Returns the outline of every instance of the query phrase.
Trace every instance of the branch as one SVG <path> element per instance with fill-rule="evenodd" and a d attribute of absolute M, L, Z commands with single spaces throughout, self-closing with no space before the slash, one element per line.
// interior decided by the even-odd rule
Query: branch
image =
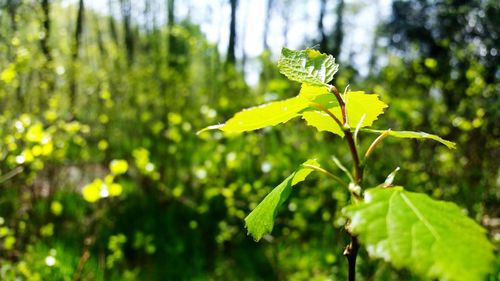
<path fill-rule="evenodd" d="M 348 121 L 345 107 L 345 103 L 338 90 L 335 86 L 331 85 L 330 84 L 329 91 L 335 95 L 340 106 L 342 114 L 344 127 L 344 126 L 348 126 Z"/>
<path fill-rule="evenodd" d="M 355 182 L 354 182 L 357 186 L 361 186 L 363 175 L 363 169 L 358 153 L 357 149 L 356 142 L 351 131 L 349 127 L 348 120 L 345 103 L 339 92 L 335 86 L 331 85 L 328 90 L 333 93 L 337 99 L 341 109 L 344 125 L 342 126 L 353 160 L 354 164 L 355 176 Z M 348 230 L 351 241 L 345 249 L 343 254 L 347 257 L 348 263 L 348 281 L 355 281 L 356 277 L 355 273 L 356 269 L 356 260 L 359 247 L 359 244 L 356 236 L 355 236 Z M 357 198 L 360 196 L 354 192 L 350 192 Z"/>
<path fill-rule="evenodd" d="M 349 245 L 347 245 L 343 253 L 343 255 L 347 257 L 348 263 L 348 281 L 355 281 L 355 277 L 356 261 L 357 255 L 359 248 L 359 244 L 356 236 L 351 236 L 351 241 Z"/>

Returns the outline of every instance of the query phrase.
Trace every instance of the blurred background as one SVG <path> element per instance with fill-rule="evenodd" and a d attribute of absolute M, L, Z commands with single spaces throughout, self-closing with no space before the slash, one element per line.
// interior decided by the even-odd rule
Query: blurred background
<path fill-rule="evenodd" d="M 488 230 L 489 237 L 498 247 L 500 239 L 500 5 L 498 0 L 423 0 L 403 1 L 377 0 L 216 0 L 212 1 L 146 0 L 39 0 L 0 0 L 0 280 L 346 280 L 347 263 L 341 253 L 348 240 L 340 210 L 349 201 L 349 194 L 330 180 L 316 175 L 294 189 L 291 198 L 278 215 L 274 231 L 257 244 L 246 234 L 243 219 L 263 197 L 305 160 L 316 156 L 324 167 L 343 177 L 330 158 L 335 155 L 348 166 L 351 160 L 344 143 L 333 135 L 319 133 L 296 120 L 284 125 L 237 136 L 225 136 L 215 131 L 196 135 L 201 128 L 224 121 L 243 108 L 296 95 L 300 86 L 284 78 L 275 67 L 282 46 L 297 49 L 311 47 L 334 55 L 341 67 L 333 82 L 340 89 L 349 88 L 378 94 L 390 106 L 373 127 L 428 131 L 458 143 L 455 151 L 436 143 L 386 139 L 372 157 L 366 171 L 365 187 L 377 185 L 398 166 L 402 168 L 394 182 L 438 199 L 454 201 Z M 369 260 L 365 251 L 358 260 L 358 280 L 420 280 L 381 261 Z M 362 149 L 366 149 L 374 135 L 360 135 Z M 487 280 L 499 280 L 500 261 L 497 257 L 497 271 Z"/>

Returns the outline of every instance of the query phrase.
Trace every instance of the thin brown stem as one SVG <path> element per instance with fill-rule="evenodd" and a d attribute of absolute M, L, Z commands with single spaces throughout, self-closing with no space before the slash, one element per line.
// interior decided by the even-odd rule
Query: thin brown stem
<path fill-rule="evenodd" d="M 335 86 L 331 85 L 330 84 L 329 91 L 335 95 L 335 97 L 336 97 L 341 109 L 343 120 L 343 122 L 344 126 L 348 126 L 348 122 L 346 110 L 345 103 L 338 90 Z"/>
<path fill-rule="evenodd" d="M 363 172 L 360 160 L 354 140 L 352 132 L 348 129 L 344 129 L 344 133 L 350 149 L 354 164 L 355 175 L 354 173 L 355 184 L 360 185 L 361 185 L 362 178 L 363 176 Z"/>
<path fill-rule="evenodd" d="M 321 104 L 312 102 L 311 105 L 316 108 L 322 111 L 328 115 L 342 128 L 344 127 L 342 123 L 332 112 L 322 105 Z"/>
<path fill-rule="evenodd" d="M 356 236 L 351 236 L 351 241 L 349 245 L 345 248 L 343 255 L 347 257 L 348 263 L 348 281 L 355 281 L 356 277 L 355 272 L 356 261 L 357 255 L 359 248 L 359 244 Z"/>
<path fill-rule="evenodd" d="M 354 182 L 357 186 L 361 186 L 363 175 L 363 167 L 360 161 L 356 144 L 356 142 L 350 129 L 348 122 L 348 116 L 346 111 L 346 107 L 345 103 L 338 90 L 335 86 L 331 85 L 328 90 L 335 95 L 340 106 L 342 114 L 343 120 L 343 125 L 342 127 L 353 159 L 355 175 L 354 176 Z M 356 269 L 356 260 L 359 247 L 359 244 L 356 236 L 354 235 L 348 230 L 351 241 L 344 250 L 344 254 L 348 261 L 348 281 L 355 281 L 356 277 L 355 273 Z M 359 199 L 359 195 L 352 192 L 353 196 Z"/>
<path fill-rule="evenodd" d="M 389 133 L 390 129 L 386 131 L 385 131 L 376 138 L 369 147 L 366 152 L 364 157 L 365 159 L 366 160 L 373 151 L 378 144 L 386 137 L 390 134 Z"/>
<path fill-rule="evenodd" d="M 340 178 L 334 175 L 328 171 L 320 167 L 308 164 L 303 164 L 302 166 L 313 169 L 326 175 L 333 179 L 343 186 L 347 187 L 349 185 L 346 183 Z"/>

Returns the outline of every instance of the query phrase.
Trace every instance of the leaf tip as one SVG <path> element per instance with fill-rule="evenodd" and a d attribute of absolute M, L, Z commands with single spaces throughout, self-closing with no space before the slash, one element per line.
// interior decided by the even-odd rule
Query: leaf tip
<path fill-rule="evenodd" d="M 202 129 L 196 132 L 196 135 L 199 135 L 203 133 L 204 132 L 211 130 L 219 129 L 223 127 L 226 124 L 220 124 L 216 125 L 212 125 Z"/>

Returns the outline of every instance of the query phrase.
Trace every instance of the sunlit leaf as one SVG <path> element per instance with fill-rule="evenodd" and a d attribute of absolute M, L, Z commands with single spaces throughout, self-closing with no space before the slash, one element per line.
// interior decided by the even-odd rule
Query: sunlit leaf
<path fill-rule="evenodd" d="M 341 127 L 327 114 L 323 112 L 319 111 L 307 111 L 302 113 L 302 117 L 306 122 L 310 126 L 315 127 L 319 131 L 327 131 L 331 132 L 340 136 L 344 136 L 344 132 L 343 132 Z M 338 120 L 342 120 L 341 118 Z"/>
<path fill-rule="evenodd" d="M 302 166 L 270 192 L 263 200 L 245 219 L 246 226 L 250 235 L 252 235 L 255 240 L 258 241 L 266 234 L 272 231 L 274 224 L 274 220 L 277 214 L 278 209 L 282 206 L 289 196 L 291 191 L 291 187 L 304 180 L 313 171 L 313 169 Z M 304 164 L 314 165 L 319 167 L 319 164 L 314 160 L 307 160 Z"/>
<path fill-rule="evenodd" d="M 332 80 L 339 67 L 339 65 L 335 63 L 335 59 L 331 55 L 323 54 L 318 51 L 311 49 L 309 49 L 298 51 L 283 48 L 278 64 L 279 71 L 290 79 L 302 83 L 306 83 L 319 86 L 321 85 L 325 85 Z"/>
<path fill-rule="evenodd" d="M 384 102 L 380 101 L 378 95 L 374 94 L 366 94 L 360 90 L 355 92 L 349 92 L 345 95 L 346 111 L 348 118 L 348 123 L 351 128 L 355 128 L 358 124 L 363 116 L 364 114 L 364 118 L 361 123 L 361 127 L 371 126 L 378 116 L 382 114 L 387 106 Z M 342 128 L 326 113 L 319 111 L 304 111 L 302 114 L 302 118 L 306 120 L 307 124 L 316 128 L 320 131 L 328 131 L 341 136 L 344 135 Z M 338 120 L 342 121 L 343 119 L 341 109 L 332 93 L 315 96 L 309 93 L 309 96 L 313 97 L 314 101 L 329 109 L 332 114 L 336 116 Z M 312 88 L 306 88 L 309 92 Z"/>
<path fill-rule="evenodd" d="M 485 230 L 471 219 L 464 215 L 461 209 L 453 203 L 434 200 L 424 194 L 405 191 L 402 187 L 384 188 L 378 187 L 365 191 L 365 202 L 347 207 L 343 211 L 351 220 L 350 228 L 353 234 L 358 236 L 361 243 L 365 245 L 370 256 L 384 259 L 390 262 L 397 268 L 406 268 L 430 280 L 437 278 L 441 280 L 470 281 L 483 280 L 484 275 L 492 269 L 493 253 L 493 248 L 485 235 Z"/>
<path fill-rule="evenodd" d="M 237 113 L 224 124 L 211 126 L 199 132 L 209 129 L 219 129 L 225 132 L 234 133 L 256 130 L 269 126 L 273 126 L 282 123 L 284 123 L 297 116 L 299 116 L 299 112 L 308 107 L 309 103 L 307 99 L 300 97 L 295 97 L 281 101 L 273 102 L 259 106 L 246 109 Z"/>
<path fill-rule="evenodd" d="M 443 139 L 439 136 L 423 132 L 407 131 L 403 131 L 381 130 L 375 130 L 367 129 L 363 131 L 374 133 L 378 133 L 380 134 L 384 133 L 390 136 L 401 138 L 427 139 L 429 139 L 437 141 L 451 149 L 455 149 L 456 147 L 456 143 Z"/>
<path fill-rule="evenodd" d="M 303 83 L 300 90 L 299 95 L 301 97 L 306 98 L 312 101 L 313 100 L 317 97 L 323 95 L 327 95 L 329 94 L 328 89 L 326 86 L 322 85 L 323 86 L 318 86 L 312 85 L 305 83 Z"/>

